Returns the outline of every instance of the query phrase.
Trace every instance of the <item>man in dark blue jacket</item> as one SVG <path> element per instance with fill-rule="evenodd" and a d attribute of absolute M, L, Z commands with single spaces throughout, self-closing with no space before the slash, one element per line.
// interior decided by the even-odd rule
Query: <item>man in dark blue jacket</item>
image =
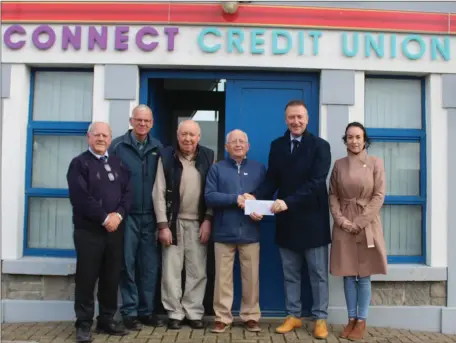
<path fill-rule="evenodd" d="M 122 325 L 114 321 L 114 316 L 117 310 L 117 296 L 122 265 L 123 245 L 123 218 L 127 216 L 131 203 L 131 191 L 129 181 L 129 171 L 117 157 L 108 155 L 107 150 L 111 141 L 111 129 L 107 123 L 95 122 L 90 125 L 87 133 L 89 149 L 73 159 L 68 168 L 67 177 L 69 196 L 73 211 L 74 235 L 74 243 L 77 259 L 75 281 L 75 298 L 74 305 L 76 316 L 76 342 L 88 342 L 92 341 L 91 330 L 94 313 L 94 293 L 95 285 L 98 278 L 98 292 L 99 314 L 97 321 L 97 329 L 111 335 L 124 335 L 128 333 Z"/>
<path fill-rule="evenodd" d="M 278 138 L 271 143 L 266 179 L 254 194 L 257 199 L 271 199 L 278 190 L 278 198 L 272 206 L 271 211 L 276 214 L 276 242 L 280 249 L 285 281 L 286 308 L 289 315 L 283 324 L 275 330 L 279 333 L 285 333 L 302 326 L 301 318 L 301 278 L 304 261 L 307 263 L 313 300 L 312 315 L 314 321 L 313 336 L 318 339 L 325 339 L 328 335 L 326 322 L 329 299 L 328 276 L 328 246 L 331 242 L 328 195 L 326 182 L 331 162 L 330 146 L 326 141 L 307 132 L 307 125 L 309 118 L 305 104 L 299 100 L 293 100 L 288 103 L 285 109 L 285 119 L 288 129 L 283 137 Z"/>
<path fill-rule="evenodd" d="M 124 262 L 120 288 L 122 299 L 122 306 L 120 310 L 126 327 L 131 330 L 140 330 L 143 324 L 149 326 L 162 326 L 163 322 L 155 315 L 155 299 L 160 261 L 160 255 L 156 237 L 156 221 L 151 196 L 156 173 L 158 158 L 158 149 L 162 146 L 160 142 L 151 136 L 150 131 L 153 125 L 153 118 L 151 109 L 145 105 L 139 105 L 133 109 L 130 123 L 133 129 L 128 131 L 123 135 L 114 140 L 109 151 L 111 155 L 118 156 L 131 172 L 131 183 L 133 191 L 133 201 L 130 213 L 125 223 Z"/>
<path fill-rule="evenodd" d="M 215 267 L 216 271 L 215 280 L 214 299 L 215 325 L 211 332 L 223 333 L 233 320 L 231 310 L 233 299 L 233 265 L 236 248 L 239 252 L 242 277 L 242 298 L 240 316 L 247 330 L 254 332 L 261 331 L 258 322 L 261 316 L 259 304 L 259 258 L 260 248 L 259 241 L 260 237 L 258 216 L 257 221 L 245 215 L 243 210 L 244 198 L 242 194 L 255 191 L 263 180 L 266 170 L 265 166 L 259 162 L 252 160 L 247 160 L 246 156 L 249 146 L 247 134 L 239 130 L 234 130 L 227 135 L 226 148 L 230 157 L 212 166 L 208 174 L 206 182 L 205 195 L 206 203 L 214 210 L 214 220 L 213 239 L 215 243 Z"/>

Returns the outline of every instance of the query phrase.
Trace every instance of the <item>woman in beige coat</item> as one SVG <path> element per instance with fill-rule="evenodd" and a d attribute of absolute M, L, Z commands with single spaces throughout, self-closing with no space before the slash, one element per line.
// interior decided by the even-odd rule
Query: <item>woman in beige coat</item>
<path fill-rule="evenodd" d="M 362 340 L 366 331 L 366 322 L 371 295 L 371 285 L 370 276 L 374 274 L 387 274 L 387 262 L 385 244 L 380 217 L 380 210 L 384 202 L 385 190 L 385 176 L 383 162 L 380 158 L 368 155 L 366 150 L 370 143 L 363 125 L 354 121 L 347 126 L 343 140 L 347 148 L 347 156 L 336 161 L 331 175 L 329 196 L 331 213 L 334 219 L 330 261 L 330 271 L 333 276 L 344 276 L 344 289 L 347 306 L 349 321 L 341 334 L 342 338 L 353 340 Z"/>

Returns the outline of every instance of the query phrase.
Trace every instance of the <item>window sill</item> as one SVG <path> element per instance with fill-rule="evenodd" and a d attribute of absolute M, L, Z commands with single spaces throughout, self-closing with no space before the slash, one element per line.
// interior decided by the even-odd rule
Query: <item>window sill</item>
<path fill-rule="evenodd" d="M 74 275 L 76 270 L 76 258 L 63 258 L 41 257 L 25 257 L 15 260 L 2 260 L 2 274 L 40 275 L 65 276 Z"/>
<path fill-rule="evenodd" d="M 447 267 L 433 267 L 425 265 L 413 264 L 388 264 L 388 275 L 375 275 L 371 277 L 372 281 L 447 281 Z"/>
<path fill-rule="evenodd" d="M 2 263 L 2 274 L 9 274 L 34 275 L 46 275 L 61 276 L 74 275 L 76 268 L 76 259 L 70 258 L 31 257 L 24 257 L 17 260 L 4 260 Z M 390 264 L 388 267 L 388 275 L 376 275 L 372 276 L 372 281 L 447 281 L 447 267 L 432 267 L 424 265 L 410 264 Z"/>

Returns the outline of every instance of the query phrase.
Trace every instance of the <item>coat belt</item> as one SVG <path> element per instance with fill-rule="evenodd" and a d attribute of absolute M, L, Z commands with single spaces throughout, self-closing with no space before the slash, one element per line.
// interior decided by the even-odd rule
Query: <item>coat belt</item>
<path fill-rule="evenodd" d="M 362 210 L 367 206 L 369 202 L 367 199 L 350 198 L 348 199 L 341 199 L 341 205 L 345 208 L 350 207 L 353 209 L 353 213 L 357 212 L 358 206 Z M 367 245 L 368 248 L 372 248 L 375 247 L 372 229 L 370 222 L 364 229 L 366 235 Z"/>

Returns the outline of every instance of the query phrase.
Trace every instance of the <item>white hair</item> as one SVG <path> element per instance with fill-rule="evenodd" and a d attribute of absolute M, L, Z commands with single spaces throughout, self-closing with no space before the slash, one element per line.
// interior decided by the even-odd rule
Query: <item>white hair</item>
<path fill-rule="evenodd" d="M 247 143 L 248 141 L 248 136 L 244 131 L 237 129 L 235 129 L 231 131 L 226 135 L 226 143 L 230 142 L 229 141 L 229 139 L 232 133 L 236 132 L 236 131 L 241 133 L 245 136 L 246 140 Z"/>
<path fill-rule="evenodd" d="M 140 105 L 135 106 L 132 111 L 131 113 L 133 118 L 134 117 L 135 113 L 141 111 L 146 111 L 151 113 L 152 116 L 152 111 L 150 107 L 144 104 L 138 104 Z"/>
<path fill-rule="evenodd" d="M 179 133 L 181 126 L 185 124 L 186 123 L 192 122 L 193 123 L 197 126 L 198 130 L 198 133 L 201 134 L 201 129 L 199 123 L 194 120 L 188 119 L 181 121 L 178 125 L 177 129 L 177 133 Z"/>
<path fill-rule="evenodd" d="M 112 130 L 110 125 L 108 124 L 110 123 L 99 121 L 94 121 L 96 122 L 92 122 L 89 126 L 87 132 L 89 134 L 93 133 L 93 131 L 96 125 L 99 124 L 104 124 L 108 127 L 110 135 L 112 135 Z"/>

